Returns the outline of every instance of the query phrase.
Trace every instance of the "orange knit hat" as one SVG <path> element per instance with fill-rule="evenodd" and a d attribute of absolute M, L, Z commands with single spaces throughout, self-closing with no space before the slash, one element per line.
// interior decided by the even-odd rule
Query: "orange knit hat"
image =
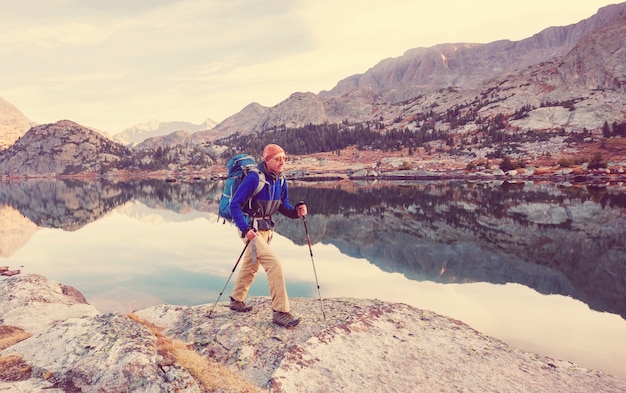
<path fill-rule="evenodd" d="M 272 158 L 277 155 L 281 153 L 285 153 L 284 151 L 279 145 L 275 144 L 269 144 L 264 148 L 263 153 L 263 159 L 266 163 L 267 162 Z"/>

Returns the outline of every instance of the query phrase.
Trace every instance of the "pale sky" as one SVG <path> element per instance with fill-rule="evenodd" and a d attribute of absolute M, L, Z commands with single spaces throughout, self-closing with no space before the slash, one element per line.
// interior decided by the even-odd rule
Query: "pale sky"
<path fill-rule="evenodd" d="M 66 119 L 112 134 L 149 120 L 201 123 L 208 118 L 220 122 L 252 102 L 273 107 L 294 92 L 318 92 L 332 89 L 340 79 L 363 73 L 385 58 L 397 57 L 412 48 L 459 42 L 486 43 L 502 39 L 521 40 L 552 26 L 565 26 L 590 17 L 600 8 L 614 2 L 603 0 L 529 0 L 522 2 L 447 0 L 425 1 L 409 0 L 37 0 L 0 0 L 0 96 L 20 109 L 30 120 L 41 124 Z"/>

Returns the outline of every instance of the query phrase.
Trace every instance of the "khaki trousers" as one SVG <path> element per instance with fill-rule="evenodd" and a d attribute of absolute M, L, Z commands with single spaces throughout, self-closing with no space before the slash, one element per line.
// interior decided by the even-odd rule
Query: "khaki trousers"
<path fill-rule="evenodd" d="M 274 231 L 268 230 L 263 231 L 259 230 L 256 238 L 250 242 L 245 253 L 240 270 L 235 281 L 232 293 L 232 298 L 238 301 L 244 301 L 248 293 L 249 289 L 260 266 L 263 267 L 267 275 L 273 311 L 289 312 L 290 308 L 287 294 L 282 266 L 277 256 L 269 245 Z M 256 253 L 256 258 L 253 258 L 253 253 Z M 248 241 L 244 237 L 243 242 Z"/>

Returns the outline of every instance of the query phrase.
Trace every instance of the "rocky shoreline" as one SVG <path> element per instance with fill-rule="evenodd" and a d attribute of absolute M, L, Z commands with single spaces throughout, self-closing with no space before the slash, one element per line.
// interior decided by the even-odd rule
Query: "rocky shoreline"
<path fill-rule="evenodd" d="M 623 148 L 617 148 L 611 153 L 605 152 L 607 159 L 602 168 L 592 168 L 588 162 L 569 165 L 562 167 L 559 163 L 559 156 L 568 163 L 574 161 L 570 154 L 560 154 L 556 144 L 548 150 L 554 150 L 551 156 L 525 160 L 524 167 L 505 171 L 500 168 L 501 159 L 478 160 L 478 165 L 468 158 L 441 153 L 430 155 L 409 155 L 404 151 L 383 152 L 379 151 L 360 151 L 353 148 L 346 148 L 339 153 L 318 153 L 291 157 L 284 173 L 289 180 L 304 181 L 333 181 L 342 180 L 365 181 L 459 180 L 480 181 L 542 181 L 595 184 L 618 184 L 626 182 L 626 162 L 623 155 Z M 161 179 L 169 182 L 203 180 L 222 180 L 226 178 L 227 171 L 224 162 L 215 162 L 211 166 L 200 169 L 181 168 L 169 170 L 138 171 L 115 170 L 105 173 L 90 172 L 68 175 L 51 173 L 43 175 L 12 175 L 0 174 L 0 181 L 13 182 L 41 179 L 77 179 L 89 181 L 102 179 L 117 180 L 142 179 Z M 580 151 L 578 156 L 588 156 L 592 153 Z"/>
<path fill-rule="evenodd" d="M 372 171 L 367 172 L 346 170 L 313 171 L 291 170 L 286 172 L 287 179 L 291 181 L 313 182 L 350 180 L 355 181 L 409 181 L 442 180 L 486 181 L 517 182 L 547 182 L 577 184 L 608 185 L 621 185 L 626 184 L 626 172 L 595 171 L 585 172 L 565 170 L 554 170 L 542 172 L 535 172 L 531 170 L 527 172 L 505 172 L 497 170 L 491 172 L 485 171 L 472 171 L 456 170 L 434 171 L 401 170 L 380 172 Z M 142 173 L 119 173 L 103 177 L 109 180 L 156 179 L 161 179 L 167 182 L 207 180 L 226 180 L 225 172 L 202 171 L 200 172 L 186 172 L 176 173 L 164 172 Z M 95 181 L 101 178 L 92 174 L 82 174 L 80 175 L 55 175 L 36 177 L 8 176 L 0 175 L 0 181 L 7 182 L 16 182 L 28 180 L 55 179 L 73 179 L 89 181 Z"/>
<path fill-rule="evenodd" d="M 61 393 L 94 392 L 222 392 L 233 391 L 286 392 L 371 392 L 558 392 L 573 391 L 618 392 L 626 391 L 626 381 L 602 372 L 582 368 L 568 361 L 554 359 L 520 350 L 478 332 L 460 321 L 407 305 L 368 299 L 324 299 L 325 319 L 321 312 L 319 299 L 292 299 L 293 311 L 304 318 L 297 328 L 285 329 L 271 324 L 269 299 L 264 297 L 249 299 L 254 311 L 244 314 L 232 313 L 225 302 L 219 303 L 209 319 L 207 315 L 213 304 L 194 306 L 161 305 L 133 312 L 133 316 L 111 313 L 103 314 L 87 303 L 78 290 L 38 275 L 18 275 L 0 280 L 0 391 Z M 160 343 L 164 340 L 179 342 L 203 362 L 216 362 L 243 383 L 237 387 L 227 384 L 207 386 L 193 371 L 194 367 L 179 358 L 172 358 Z"/>

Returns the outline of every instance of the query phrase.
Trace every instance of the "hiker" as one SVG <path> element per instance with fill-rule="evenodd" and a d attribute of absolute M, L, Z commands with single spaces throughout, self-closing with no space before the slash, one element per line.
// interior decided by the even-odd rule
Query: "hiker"
<path fill-rule="evenodd" d="M 273 215 L 278 212 L 294 220 L 307 214 L 307 206 L 303 203 L 299 203 L 294 207 L 289 203 L 287 187 L 282 171 L 287 159 L 284 151 L 278 144 L 268 144 L 263 151 L 263 161 L 256 166 L 265 176 L 266 186 L 257 194 L 252 196 L 261 177 L 254 171 L 250 171 L 236 191 L 231 202 L 230 209 L 231 215 L 240 235 L 244 242 L 249 241 L 249 246 L 244 257 L 243 263 L 235 282 L 231 297 L 230 308 L 238 312 L 247 312 L 252 310 L 251 306 L 246 305 L 244 301 L 260 265 L 266 270 L 273 311 L 273 322 L 281 326 L 288 327 L 295 326 L 300 322 L 300 318 L 296 318 L 290 313 L 290 309 L 281 262 L 269 245 L 272 239 L 274 227 Z"/>

